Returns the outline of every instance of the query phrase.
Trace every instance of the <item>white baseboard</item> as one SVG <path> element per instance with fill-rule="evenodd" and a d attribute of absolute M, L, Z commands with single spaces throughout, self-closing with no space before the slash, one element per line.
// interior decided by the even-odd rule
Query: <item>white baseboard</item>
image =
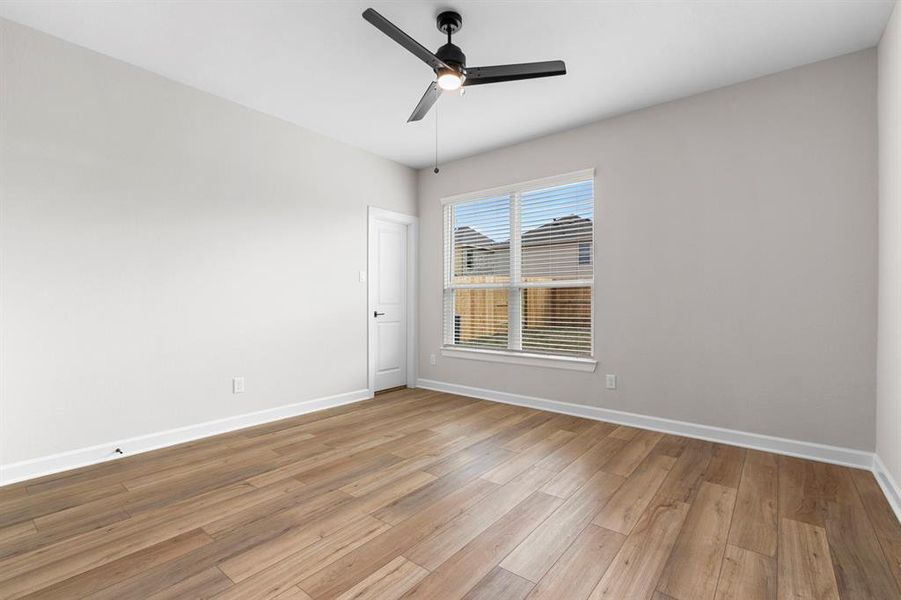
<path fill-rule="evenodd" d="M 631 413 L 425 379 L 417 379 L 417 387 L 635 427 L 841 465 L 871 470 L 897 516 L 901 521 L 901 489 L 877 454 L 853 449 L 831 446 Z M 371 397 L 368 390 L 363 389 L 274 408 L 107 443 L 30 460 L 0 466 L 0 486 L 103 462 L 261 424 L 360 401 Z M 122 448 L 124 455 L 115 454 L 115 448 Z"/>
<path fill-rule="evenodd" d="M 293 404 L 174 429 L 112 442 L 38 458 L 0 466 L 0 486 L 124 457 L 248 427 L 360 401 L 371 397 L 368 390 L 362 389 L 326 397 L 308 400 Z M 115 453 L 115 448 L 122 448 L 124 455 Z"/>
<path fill-rule="evenodd" d="M 901 487 L 888 470 L 881 459 L 878 454 L 875 454 L 873 471 L 876 479 L 899 521 L 901 521 Z"/>
<path fill-rule="evenodd" d="M 699 439 L 857 468 L 872 470 L 874 466 L 874 453 L 864 451 L 801 441 L 650 416 L 608 409 L 467 386 L 419 378 L 417 387 L 532 408 L 635 427 Z"/>

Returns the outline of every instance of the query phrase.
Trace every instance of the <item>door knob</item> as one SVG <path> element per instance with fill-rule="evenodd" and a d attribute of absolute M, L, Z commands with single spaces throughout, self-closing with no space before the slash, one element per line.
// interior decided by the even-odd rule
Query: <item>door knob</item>
<path fill-rule="evenodd" d="M 374 317 L 382 316 L 386 313 L 382 312 L 374 311 Z"/>

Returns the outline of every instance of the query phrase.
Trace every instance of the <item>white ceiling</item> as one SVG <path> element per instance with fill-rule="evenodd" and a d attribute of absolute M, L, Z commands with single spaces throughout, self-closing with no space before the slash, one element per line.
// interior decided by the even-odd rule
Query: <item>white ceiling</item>
<path fill-rule="evenodd" d="M 440 153 L 443 160 L 466 156 L 643 107 L 876 45 L 892 8 L 893 0 L 795 0 L 542 2 L 478 1 L 433 2 L 281 1 L 228 1 L 53 2 L 7 1 L 0 3 L 0 15 L 189 85 L 417 168 L 429 165 L 434 153 L 434 112 L 417 124 L 405 121 L 433 76 L 429 68 L 362 19 L 361 12 L 370 5 L 433 51 L 444 42 L 434 23 L 441 9 L 454 8 L 463 14 L 464 26 L 454 40 L 466 52 L 469 66 L 565 59 L 569 73 L 563 77 L 480 86 L 470 89 L 464 97 L 446 93 L 439 103 Z"/>

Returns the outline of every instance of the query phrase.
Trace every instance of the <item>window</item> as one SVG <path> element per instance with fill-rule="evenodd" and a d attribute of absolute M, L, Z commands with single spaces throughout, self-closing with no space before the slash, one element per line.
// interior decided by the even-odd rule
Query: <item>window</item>
<path fill-rule="evenodd" d="M 591 241 L 579 242 L 579 265 L 591 265 Z"/>
<path fill-rule="evenodd" d="M 466 269 L 469 271 L 473 269 L 475 261 L 474 256 L 474 249 L 466 249 Z"/>
<path fill-rule="evenodd" d="M 576 174 L 448 199 L 444 207 L 445 230 L 444 339 L 446 348 L 553 357 L 586 358 L 592 356 L 593 231 L 593 171 Z"/>

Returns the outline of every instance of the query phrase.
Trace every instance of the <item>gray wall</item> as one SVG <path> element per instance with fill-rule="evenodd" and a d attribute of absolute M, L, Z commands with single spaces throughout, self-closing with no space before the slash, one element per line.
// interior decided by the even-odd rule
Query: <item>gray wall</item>
<path fill-rule="evenodd" d="M 896 482 L 901 482 L 901 10 L 897 5 L 878 48 L 879 142 L 879 315 L 877 433 L 877 452 Z"/>
<path fill-rule="evenodd" d="M 875 443 L 877 163 L 876 112 L 876 54 L 868 50 L 736 85 L 441 166 L 440 175 L 419 171 L 421 233 L 420 374 L 423 378 L 871 451 Z M 596 210 L 597 224 L 595 324 L 598 370 L 593 374 L 439 357 L 435 367 L 427 358 L 441 346 L 441 197 L 590 167 L 596 168 Z M 619 390 L 603 390 L 603 373 L 617 373 Z"/>
<path fill-rule="evenodd" d="M 0 411 L 0 461 L 4 464 L 366 387 L 366 286 L 358 281 L 358 271 L 366 268 L 367 204 L 415 214 L 416 173 L 410 169 L 18 25 L 0 19 L 0 252 L 2 317 Z M 231 395 L 231 376 L 246 376 L 247 393 Z"/>

